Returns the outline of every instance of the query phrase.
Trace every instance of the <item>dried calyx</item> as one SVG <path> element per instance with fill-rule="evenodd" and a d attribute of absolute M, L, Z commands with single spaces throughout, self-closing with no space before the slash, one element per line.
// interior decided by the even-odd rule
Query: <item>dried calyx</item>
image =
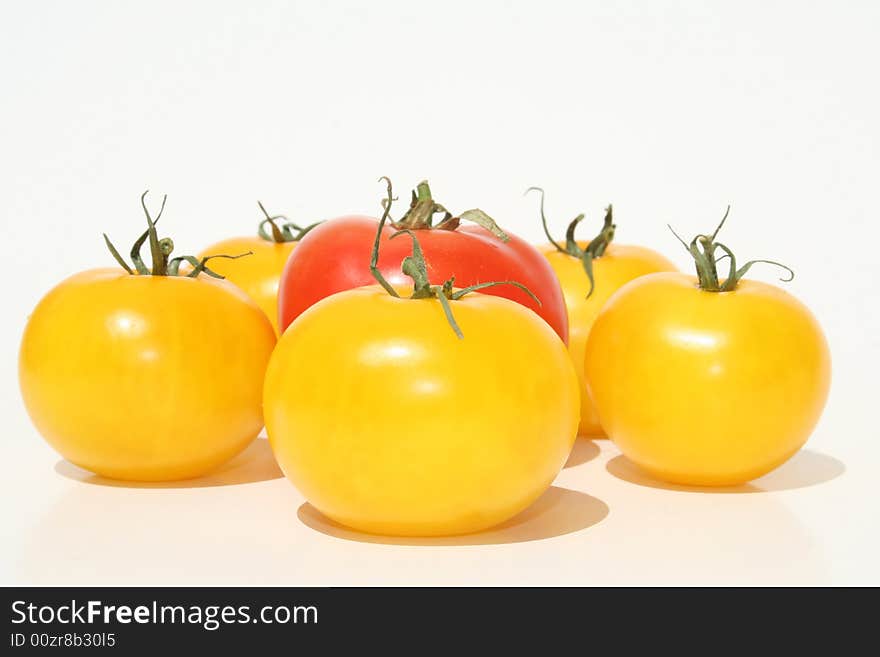
<path fill-rule="evenodd" d="M 491 217 L 481 210 L 475 209 L 468 210 L 455 217 L 445 207 L 433 200 L 428 182 L 423 180 L 417 186 L 416 190 L 412 190 L 410 207 L 399 221 L 392 221 L 392 225 L 399 230 L 410 229 L 426 229 L 453 230 L 457 229 L 462 220 L 477 224 L 505 242 L 509 240 L 508 236 Z M 383 202 L 383 208 L 389 209 L 391 201 L 386 198 Z M 434 224 L 434 215 L 441 215 L 439 222 Z"/>
<path fill-rule="evenodd" d="M 788 282 L 794 279 L 794 272 L 787 266 L 775 261 L 759 259 L 749 261 L 738 268 L 735 256 L 728 246 L 715 240 L 727 218 L 730 210 L 729 204 L 722 219 L 712 235 L 699 234 L 689 243 L 685 242 L 670 225 L 669 228 L 675 236 L 684 246 L 693 258 L 695 263 L 700 289 L 710 292 L 726 292 L 734 290 L 739 282 L 753 265 L 759 263 L 771 264 L 785 270 L 789 276 L 779 279 L 784 282 Z M 718 278 L 717 264 L 726 258 L 730 258 L 728 274 L 723 281 Z M 716 255 L 720 249 L 722 255 Z"/>
<path fill-rule="evenodd" d="M 270 215 L 266 210 L 262 203 L 258 200 L 258 205 L 264 216 L 258 226 L 258 234 L 262 239 L 278 243 L 293 242 L 301 240 L 307 233 L 322 222 L 316 222 L 304 227 L 301 227 L 294 223 L 289 221 L 284 215 Z"/>
<path fill-rule="evenodd" d="M 541 302 L 527 287 L 515 281 L 497 281 L 481 283 L 454 291 L 454 276 L 440 285 L 431 285 L 423 252 L 414 231 L 407 227 L 400 227 L 400 222 L 394 226 L 401 228 L 388 239 L 393 239 L 403 234 L 409 235 L 412 240 L 413 247 L 412 254 L 403 259 L 401 266 L 402 272 L 413 280 L 413 291 L 409 298 L 414 299 L 438 298 L 447 320 L 458 338 L 464 338 L 463 334 L 455 319 L 449 301 L 455 301 L 472 292 L 497 285 L 512 285 L 523 290 L 540 306 Z M 389 216 L 393 198 L 391 181 L 387 177 L 383 177 L 387 187 L 387 195 L 382 203 L 384 211 L 379 223 L 371 255 L 370 270 L 375 279 L 391 296 L 400 298 L 400 294 L 395 289 L 384 277 L 378 267 L 379 249 L 382 233 Z"/>
<path fill-rule="evenodd" d="M 167 196 L 163 196 L 161 207 L 155 219 L 152 218 L 145 201 L 148 191 L 141 195 L 141 204 L 149 227 L 133 244 L 130 254 L 134 269 L 125 261 L 110 240 L 106 233 L 103 234 L 106 245 L 119 265 L 131 275 L 174 276 L 198 277 L 201 272 L 220 279 L 225 278 L 207 267 L 207 263 L 214 258 L 234 259 L 253 254 L 249 252 L 233 256 L 222 254 L 207 256 L 200 259 L 187 255 L 170 258 L 174 245 L 170 238 L 158 238 L 156 225 L 164 210 Z M 140 251 L 145 241 L 149 241 L 152 262 L 150 269 L 144 264 Z M 185 274 L 180 273 L 180 266 L 184 261 L 193 266 L 193 270 Z"/>
<path fill-rule="evenodd" d="M 587 298 L 591 296 L 594 290 L 595 284 L 592 264 L 594 259 L 602 257 L 614 237 L 616 226 L 613 222 L 613 210 L 610 204 L 606 208 L 603 226 L 598 235 L 591 240 L 585 248 L 581 248 L 575 238 L 575 231 L 579 223 L 584 219 L 585 215 L 581 213 L 571 221 L 566 231 L 566 241 L 564 247 L 557 242 L 550 233 L 544 211 L 544 189 L 537 187 L 530 187 L 525 192 L 537 191 L 541 194 L 540 207 L 540 213 L 542 224 L 545 234 L 552 245 L 560 252 L 579 259 L 590 282 L 590 287 Z"/>

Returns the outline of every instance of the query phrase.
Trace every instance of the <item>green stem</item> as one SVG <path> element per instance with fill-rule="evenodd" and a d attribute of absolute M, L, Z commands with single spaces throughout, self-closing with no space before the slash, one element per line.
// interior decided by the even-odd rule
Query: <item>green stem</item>
<path fill-rule="evenodd" d="M 259 207 L 264 216 L 258 225 L 258 234 L 260 238 L 277 243 L 282 243 L 295 242 L 301 240 L 305 235 L 322 222 L 316 222 L 304 227 L 301 227 L 295 223 L 289 221 L 285 215 L 270 215 L 260 201 L 257 201 Z M 285 220 L 279 226 L 278 220 Z M 271 228 L 268 232 L 266 229 L 267 225 Z"/>
<path fill-rule="evenodd" d="M 165 264 L 167 261 L 163 256 L 159 243 L 159 239 L 155 226 L 163 213 L 167 199 L 167 195 L 164 195 L 159 212 L 155 220 L 152 219 L 149 211 L 146 205 L 145 199 L 149 190 L 145 190 L 141 197 L 141 205 L 147 220 L 148 226 L 147 233 L 149 240 L 152 262 L 152 275 L 157 276 L 161 276 L 165 275 Z"/>
<path fill-rule="evenodd" d="M 140 250 L 143 244 L 146 240 L 149 234 L 149 229 L 141 234 L 137 240 L 134 243 L 131 250 L 130 255 L 138 274 L 143 275 L 150 275 L 151 273 L 144 264 L 140 254 Z"/>
<path fill-rule="evenodd" d="M 213 277 L 223 279 L 224 277 L 208 269 L 209 268 L 205 265 L 212 259 L 220 258 L 233 260 L 254 254 L 250 251 L 244 253 L 232 256 L 233 255 L 220 254 L 205 256 L 203 257 L 196 263 L 194 268 L 187 276 L 191 278 L 197 278 L 200 273 L 207 273 Z"/>
<path fill-rule="evenodd" d="M 533 186 L 528 188 L 525 193 L 527 194 L 532 191 L 538 191 L 540 194 L 540 204 L 539 208 L 542 225 L 545 234 L 548 240 L 557 250 L 559 252 L 569 254 L 568 250 L 557 243 L 550 232 L 544 210 L 545 193 L 543 188 Z"/>
<path fill-rule="evenodd" d="M 736 256 L 727 245 L 716 241 L 717 236 L 727 219 L 730 209 L 728 205 L 723 218 L 711 235 L 698 234 L 688 243 L 679 236 L 672 227 L 668 226 L 673 234 L 689 253 L 694 260 L 698 281 L 698 287 L 702 290 L 709 292 L 729 292 L 735 290 L 739 282 L 754 264 L 765 263 L 780 267 L 789 274 L 779 279 L 784 282 L 790 282 L 795 277 L 792 269 L 785 265 L 775 261 L 759 259 L 749 261 L 737 270 Z M 719 279 L 717 264 L 728 257 L 729 261 L 728 275 L 723 281 Z M 715 254 L 719 249 L 723 253 L 719 256 Z"/>
<path fill-rule="evenodd" d="M 432 227 L 433 215 L 435 212 L 435 204 L 432 198 L 430 188 L 427 181 L 421 181 L 412 193 L 411 203 L 410 207 L 401 219 L 397 222 L 397 227 L 403 229 L 427 229 Z"/>
<path fill-rule="evenodd" d="M 394 224 L 399 229 L 423 230 L 421 229 L 456 230 L 462 221 L 469 221 L 482 227 L 504 242 L 509 241 L 509 237 L 488 214 L 478 209 L 472 209 L 455 216 L 442 205 L 433 200 L 429 183 L 423 179 L 412 192 L 410 207 L 401 219 Z M 434 225 L 434 215 L 442 215 L 440 222 Z"/>
<path fill-rule="evenodd" d="M 432 201 L 432 197 L 430 188 L 429 184 L 426 179 L 417 184 L 416 191 L 417 201 L 422 202 L 428 202 Z"/>
<path fill-rule="evenodd" d="M 584 218 L 584 214 L 579 214 L 569 224 L 566 230 L 566 239 L 564 248 L 553 238 L 549 230 L 544 210 L 544 190 L 539 187 L 529 187 L 525 193 L 536 191 L 540 192 L 540 216 L 545 235 L 557 251 L 579 259 L 591 285 L 586 298 L 590 298 L 595 288 L 595 283 L 593 269 L 593 261 L 603 256 L 614 238 L 616 226 L 613 222 L 613 210 L 610 204 L 606 209 L 602 229 L 588 244 L 584 249 L 580 247 L 575 237 L 576 228 Z"/>
<path fill-rule="evenodd" d="M 457 301 L 467 294 L 496 285 L 513 285 L 524 291 L 540 306 L 541 302 L 527 287 L 515 281 L 496 281 L 479 283 L 454 292 L 454 276 L 440 285 L 431 285 L 423 250 L 414 230 L 403 228 L 389 236 L 389 240 L 406 233 L 412 240 L 412 253 L 403 259 L 401 266 L 402 272 L 413 280 L 413 291 L 409 299 L 437 299 L 442 307 L 447 321 L 459 339 L 465 337 L 455 319 L 450 301 Z M 384 212 L 379 222 L 370 260 L 370 271 L 379 284 L 393 297 L 400 298 L 400 296 L 384 277 L 378 267 L 379 251 L 382 233 L 390 212 L 393 199 L 391 181 L 386 177 L 382 177 L 387 186 L 387 196 L 383 203 Z M 419 195 L 431 195 L 426 183 L 413 194 L 414 203 L 419 203 Z"/>
<path fill-rule="evenodd" d="M 128 274 L 132 275 L 135 273 L 124 260 L 110 240 L 106 233 L 103 233 L 104 240 L 106 245 L 110 251 L 114 258 L 121 267 L 123 267 Z"/>
<path fill-rule="evenodd" d="M 193 265 L 194 270 L 186 276 L 196 277 L 203 272 L 213 277 L 222 279 L 224 277 L 209 269 L 206 264 L 210 259 L 219 257 L 235 259 L 251 253 L 234 256 L 222 255 L 207 256 L 200 261 L 192 256 L 181 256 L 174 258 L 169 258 L 174 248 L 174 242 L 169 238 L 159 238 L 156 229 L 156 225 L 161 217 L 168 197 L 164 196 L 159 212 L 153 220 L 145 201 L 148 190 L 141 195 L 141 205 L 147 219 L 148 229 L 138 237 L 131 248 L 130 256 L 134 265 L 134 269 L 127 264 L 109 238 L 105 232 L 103 235 L 106 246 L 117 263 L 130 275 L 173 276 L 179 276 L 179 269 L 181 262 L 186 261 Z M 151 268 L 147 268 L 144 263 L 140 252 L 144 243 L 149 240 L 152 259 Z"/>
<path fill-rule="evenodd" d="M 438 299 L 444 312 L 447 321 L 458 338 L 463 340 L 464 336 L 454 316 L 449 300 L 442 287 L 438 286 L 433 295 Z"/>
<path fill-rule="evenodd" d="M 258 226 L 258 233 L 263 239 L 267 239 L 268 236 L 265 232 L 265 226 L 268 222 L 271 228 L 271 240 L 277 243 L 285 242 L 284 236 L 280 228 L 276 222 L 277 219 L 284 218 L 280 215 L 274 216 L 270 216 L 260 200 L 257 200 L 258 206 L 265 216 L 265 219 L 260 222 Z"/>
<path fill-rule="evenodd" d="M 616 226 L 613 222 L 613 207 L 610 203 L 605 211 L 605 216 L 603 222 L 603 226 L 598 235 L 591 240 L 585 250 L 589 252 L 594 260 L 595 259 L 603 256 L 606 250 L 613 240 L 615 234 Z"/>
<path fill-rule="evenodd" d="M 413 291 L 411 298 L 415 299 L 424 298 L 429 298 L 435 295 L 429 280 L 424 255 L 419 242 L 413 231 L 406 228 L 391 235 L 389 239 L 394 239 L 402 234 L 406 234 L 410 236 L 412 240 L 412 254 L 404 258 L 401 265 L 402 272 L 413 280 Z"/>
<path fill-rule="evenodd" d="M 386 222 L 389 217 L 392 204 L 394 199 L 392 189 L 392 183 L 388 177 L 384 176 L 378 180 L 380 181 L 385 180 L 387 196 L 383 201 L 383 214 L 379 222 L 371 254 L 370 267 L 370 271 L 373 276 L 386 291 L 392 296 L 399 297 L 397 292 L 384 277 L 378 267 L 379 249 L 381 238 Z"/>

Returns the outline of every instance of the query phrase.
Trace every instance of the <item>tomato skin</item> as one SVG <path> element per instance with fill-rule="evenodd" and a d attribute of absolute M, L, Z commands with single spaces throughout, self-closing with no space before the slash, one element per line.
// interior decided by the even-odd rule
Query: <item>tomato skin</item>
<path fill-rule="evenodd" d="M 446 321 L 438 299 L 397 299 L 375 285 L 343 292 L 324 299 L 299 316 L 280 339 L 267 371 L 263 398 L 268 436 L 281 468 L 314 507 L 337 522 L 365 532 L 392 535 L 451 535 L 479 531 L 513 517 L 543 493 L 563 466 L 576 436 L 579 402 L 577 380 L 562 342 L 542 319 L 510 300 L 474 293 L 450 304 L 465 337 L 459 340 Z"/>
<path fill-rule="evenodd" d="M 584 376 L 584 364 L 587 339 L 594 320 L 610 296 L 626 283 L 645 274 L 667 271 L 672 272 L 677 269 L 668 259 L 653 250 L 638 246 L 623 245 L 611 243 L 602 256 L 593 260 L 594 288 L 590 295 L 590 283 L 580 259 L 559 251 L 551 244 L 542 245 L 538 248 L 550 264 L 559 279 L 567 307 L 569 334 L 568 348 L 579 380 L 582 395 L 579 435 L 601 438 L 605 435 L 594 407 L 586 390 Z M 587 248 L 589 242 L 578 242 L 581 249 Z"/>
<path fill-rule="evenodd" d="M 262 428 L 261 397 L 263 375 L 275 340 L 269 321 L 251 300 L 232 284 L 204 277 L 138 276 L 111 268 L 81 272 L 58 285 L 40 301 L 25 327 L 19 358 L 19 379 L 25 405 L 37 429 L 52 447 L 74 464 L 109 478 L 148 481 L 183 479 L 203 475 L 244 449 Z"/>
<path fill-rule="evenodd" d="M 231 238 L 217 243 L 205 249 L 198 257 L 220 254 L 233 255 L 250 252 L 254 254 L 233 260 L 218 258 L 211 260 L 208 267 L 236 285 L 252 298 L 268 317 L 277 335 L 278 306 L 277 301 L 280 278 L 290 254 L 297 245 L 297 241 L 275 242 L 255 236 Z"/>
<path fill-rule="evenodd" d="M 455 275 L 455 287 L 462 288 L 481 282 L 513 280 L 523 284 L 541 300 L 540 306 L 522 290 L 510 285 L 487 288 L 480 293 L 511 299 L 533 310 L 550 324 L 565 343 L 568 339 L 567 315 L 561 289 L 551 268 L 532 245 L 512 234 L 506 243 L 479 226 L 463 225 L 454 231 L 427 229 L 415 230 L 427 261 L 430 282 L 438 285 Z M 300 245 L 289 260 L 283 274 L 279 291 L 279 325 L 282 331 L 307 308 L 331 294 L 376 283 L 368 267 L 378 224 L 376 219 L 363 216 L 349 216 L 328 221 L 314 229 L 300 241 Z M 403 275 L 400 268 L 402 260 L 411 253 L 411 242 L 403 237 L 388 239 L 397 230 L 387 225 L 383 230 L 378 267 L 392 285 L 409 285 L 410 279 Z"/>
<path fill-rule="evenodd" d="M 626 284 L 610 299 L 597 318 L 586 345 L 585 366 L 588 388 L 606 431 L 627 457 L 656 478 L 687 485 L 736 485 L 760 477 L 786 461 L 805 443 L 822 413 L 830 385 L 830 355 L 822 330 L 807 308 L 780 288 L 751 280 L 741 281 L 735 291 L 716 293 L 699 290 L 695 277 L 682 274 L 651 274 Z"/>

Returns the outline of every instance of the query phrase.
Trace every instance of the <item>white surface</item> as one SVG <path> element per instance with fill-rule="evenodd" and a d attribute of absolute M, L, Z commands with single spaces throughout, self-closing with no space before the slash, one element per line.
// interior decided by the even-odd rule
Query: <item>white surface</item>
<path fill-rule="evenodd" d="M 685 583 L 880 584 L 880 516 L 876 507 L 880 444 L 875 418 L 880 320 L 876 278 L 876 190 L 880 168 L 880 101 L 875 83 L 880 5 L 868 1 L 843 3 L 472 3 L 187 3 L 6 3 L 0 11 L 0 130 L 5 318 L 2 328 L 2 509 L 0 583 L 524 584 Z M 724 239 L 743 257 L 772 257 L 794 266 L 799 276 L 786 288 L 810 305 L 826 329 L 834 358 L 834 381 L 826 412 L 806 451 L 782 469 L 744 491 L 712 493 L 658 489 L 632 482 L 611 444 L 580 443 L 574 461 L 594 457 L 561 473 L 554 489 L 523 523 L 481 536 L 409 546 L 352 541 L 300 509 L 303 499 L 276 471 L 262 441 L 240 461 L 196 487 L 133 488 L 99 485 L 64 463 L 37 437 L 21 407 L 16 374 L 17 347 L 27 314 L 53 283 L 78 270 L 112 263 L 99 237 L 102 230 L 124 244 L 142 228 L 137 198 L 143 188 L 170 194 L 164 224 L 182 253 L 223 237 L 253 230 L 257 198 L 303 222 L 378 207 L 380 174 L 391 175 L 401 195 L 427 175 L 439 200 L 455 210 L 480 206 L 508 228 L 539 241 L 534 200 L 520 197 L 526 185 L 543 184 L 556 230 L 581 209 L 596 223 L 605 203 L 614 201 L 621 242 L 645 242 L 688 267 L 686 256 L 664 226 L 670 220 L 687 235 L 712 227 L 729 201 L 734 206 Z M 773 272 L 755 267 L 754 276 L 772 281 Z"/>

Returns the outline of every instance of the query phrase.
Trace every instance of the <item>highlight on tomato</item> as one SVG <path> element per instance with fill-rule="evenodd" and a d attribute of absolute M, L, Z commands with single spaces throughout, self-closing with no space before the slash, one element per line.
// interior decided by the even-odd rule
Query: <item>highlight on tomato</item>
<path fill-rule="evenodd" d="M 571 221 L 566 231 L 564 245 L 555 240 L 549 229 L 544 211 L 544 190 L 533 186 L 526 192 L 535 191 L 540 192 L 540 218 L 549 244 L 539 246 L 540 251 L 548 261 L 559 279 L 567 308 L 569 337 L 568 348 L 578 376 L 582 396 L 579 432 L 582 436 L 605 437 L 598 415 L 586 391 L 584 376 L 584 365 L 586 342 L 596 316 L 612 294 L 629 281 L 650 273 L 676 271 L 676 267 L 662 255 L 646 247 L 613 243 L 616 227 L 613 221 L 613 210 L 610 204 L 606 209 L 602 230 L 590 241 L 576 241 L 575 232 L 585 215 L 580 214 Z"/>
<path fill-rule="evenodd" d="M 628 283 L 612 296 L 595 321 L 586 346 L 585 369 L 588 389 L 606 432 L 628 458 L 656 478 L 680 484 L 713 486 L 741 484 L 766 474 L 790 458 L 804 445 L 819 419 L 829 391 L 831 367 L 829 349 L 818 322 L 804 305 L 779 287 L 743 278 L 754 263 L 767 262 L 784 268 L 794 278 L 790 268 L 767 260 L 752 260 L 738 267 L 734 253 L 716 238 L 728 214 L 711 235 L 698 235 L 685 246 L 695 261 L 697 277 L 676 273 L 651 274 Z M 728 268 L 726 279 L 719 276 L 719 266 Z"/>
<path fill-rule="evenodd" d="M 211 269 L 215 262 L 240 256 L 171 257 L 174 246 L 170 238 L 159 239 L 156 228 L 166 200 L 154 221 L 145 203 L 146 191 L 140 200 L 147 219 L 147 229 L 135 242 L 130 252 L 132 264 L 128 264 L 105 235 L 105 242 L 120 267 L 95 269 L 75 274 L 52 289 L 38 304 L 27 322 L 20 349 L 19 380 L 24 403 L 34 424 L 45 440 L 69 462 L 105 477 L 126 480 L 153 481 L 183 479 L 201 476 L 239 453 L 255 438 L 263 426 L 261 406 L 262 381 L 276 339 L 269 320 L 246 294 Z M 153 262 L 146 266 L 139 251 L 147 241 Z M 186 262 L 190 267 L 188 275 L 180 267 Z"/>
<path fill-rule="evenodd" d="M 332 520 L 360 531 L 388 535 L 452 535 L 480 531 L 511 518 L 535 501 L 549 486 L 566 461 L 577 432 L 579 401 L 576 376 L 562 341 L 538 315 L 507 298 L 471 292 L 497 286 L 514 287 L 529 296 L 526 287 L 503 280 L 457 289 L 452 278 L 435 285 L 430 279 L 431 264 L 420 247 L 422 231 L 404 229 L 386 236 L 384 228 L 391 197 L 375 236 L 371 269 L 378 284 L 330 295 L 301 314 L 282 335 L 268 366 L 264 391 L 264 408 L 268 435 L 280 467 L 313 506 Z M 411 243 L 411 252 L 402 262 L 402 272 L 413 281 L 409 290 L 386 279 L 378 249 L 386 244 Z"/>
<path fill-rule="evenodd" d="M 406 285 L 406 279 L 399 268 L 401 260 L 408 255 L 408 247 L 400 240 L 390 241 L 391 235 L 402 229 L 413 230 L 417 236 L 429 264 L 428 276 L 432 285 L 442 284 L 454 275 L 459 286 L 466 287 L 494 280 L 517 280 L 531 290 L 540 303 L 516 286 L 485 287 L 481 292 L 510 299 L 530 308 L 550 324 L 564 342 L 569 338 L 565 304 L 560 286 L 552 269 L 534 246 L 514 235 L 504 231 L 483 211 L 474 208 L 455 216 L 434 200 L 428 183 L 423 180 L 412 194 L 410 207 L 399 220 L 390 220 L 381 233 L 381 254 L 377 265 L 380 272 L 393 285 Z M 329 295 L 376 282 L 363 255 L 370 252 L 377 228 L 377 219 L 363 216 L 348 216 L 327 221 L 310 232 L 291 255 L 284 270 L 279 291 L 279 327 L 281 332 L 306 309 Z"/>
<path fill-rule="evenodd" d="M 277 306 L 278 290 L 281 275 L 288 258 L 301 239 L 320 222 L 301 227 L 290 221 L 283 215 L 270 215 L 261 202 L 257 203 L 264 217 L 258 225 L 257 236 L 236 237 L 224 240 L 210 246 L 200 253 L 199 258 L 215 253 L 235 253 L 249 251 L 254 255 L 247 258 L 217 260 L 212 265 L 213 270 L 245 291 L 266 314 L 277 333 L 278 310 Z"/>

